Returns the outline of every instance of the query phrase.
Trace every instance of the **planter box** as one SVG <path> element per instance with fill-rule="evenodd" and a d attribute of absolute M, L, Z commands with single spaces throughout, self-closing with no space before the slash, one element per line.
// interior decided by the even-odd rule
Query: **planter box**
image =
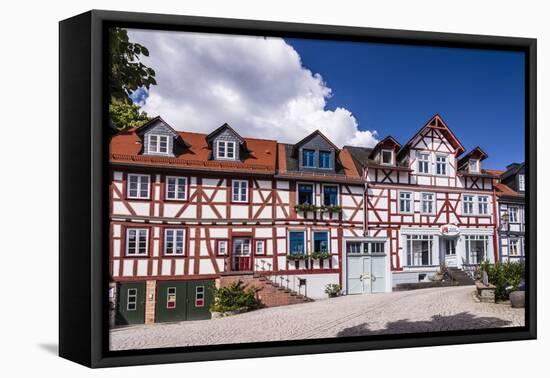
<path fill-rule="evenodd" d="M 476 281 L 475 283 L 477 291 L 477 295 L 481 302 L 490 303 L 495 303 L 495 292 L 496 288 L 495 286 L 490 284 L 486 285 L 479 281 Z"/>

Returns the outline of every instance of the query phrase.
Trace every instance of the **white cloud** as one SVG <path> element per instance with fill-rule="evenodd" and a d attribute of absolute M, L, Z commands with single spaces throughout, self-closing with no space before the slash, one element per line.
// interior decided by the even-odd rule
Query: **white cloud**
<path fill-rule="evenodd" d="M 349 110 L 344 108 L 326 109 L 326 101 L 331 95 L 331 90 L 319 74 L 314 74 L 302 65 L 299 54 L 281 38 L 273 38 L 215 35 L 188 33 L 129 30 L 130 40 L 146 45 L 150 52 L 150 57 L 144 59 L 144 63 L 155 69 L 158 85 L 151 88 L 142 108 L 151 115 L 160 115 L 176 129 L 208 133 L 226 121 L 243 136 L 274 139 L 283 142 L 294 143 L 318 128 L 338 146 L 346 144 L 373 146 L 376 142 L 376 132 L 359 130 L 357 122 Z"/>

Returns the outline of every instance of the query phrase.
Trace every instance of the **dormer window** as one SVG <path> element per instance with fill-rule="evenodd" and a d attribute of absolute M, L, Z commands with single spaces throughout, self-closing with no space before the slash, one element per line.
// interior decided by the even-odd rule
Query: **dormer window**
<path fill-rule="evenodd" d="M 149 141 L 148 146 L 149 144 L 149 153 L 167 154 L 168 152 L 169 140 L 169 136 L 165 135 L 150 134 L 149 136 L 148 134 Z"/>
<path fill-rule="evenodd" d="M 469 159 L 468 164 L 468 168 L 470 173 L 479 173 L 479 160 L 475 159 Z"/>
<path fill-rule="evenodd" d="M 383 150 L 385 149 L 381 150 L 381 163 L 385 165 L 392 165 L 393 163 L 393 151 L 391 150 Z"/>
<path fill-rule="evenodd" d="M 306 149 L 302 149 L 302 165 L 303 167 L 314 168 L 316 167 L 315 156 L 315 150 Z"/>
<path fill-rule="evenodd" d="M 223 141 L 221 140 L 217 142 L 217 158 L 219 159 L 223 159 L 234 160 L 236 155 L 235 156 L 236 146 L 236 142 L 232 141 Z"/>
<path fill-rule="evenodd" d="M 325 169 L 329 169 L 332 168 L 332 158 L 331 160 L 332 155 L 330 151 L 319 151 L 319 168 Z"/>
<path fill-rule="evenodd" d="M 524 174 L 519 174 L 518 177 L 518 191 L 525 191 L 525 178 Z"/>

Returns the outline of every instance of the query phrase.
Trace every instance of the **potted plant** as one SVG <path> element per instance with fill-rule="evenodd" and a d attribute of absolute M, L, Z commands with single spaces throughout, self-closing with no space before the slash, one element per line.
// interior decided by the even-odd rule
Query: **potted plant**
<path fill-rule="evenodd" d="M 325 293 L 329 295 L 328 296 L 329 298 L 333 298 L 339 296 L 341 293 L 342 288 L 341 287 L 339 284 L 327 284 L 325 287 Z"/>
<path fill-rule="evenodd" d="M 287 259 L 293 261 L 297 261 L 306 259 L 306 255 L 304 253 L 298 252 L 291 252 L 291 253 L 287 255 Z"/>
<path fill-rule="evenodd" d="M 318 209 L 315 205 L 307 203 L 302 203 L 304 204 L 298 204 L 294 206 L 295 211 L 300 212 L 316 211 Z"/>
<path fill-rule="evenodd" d="M 323 212 L 334 213 L 338 213 L 342 211 L 342 207 L 341 206 L 333 205 L 323 205 L 321 209 Z"/>

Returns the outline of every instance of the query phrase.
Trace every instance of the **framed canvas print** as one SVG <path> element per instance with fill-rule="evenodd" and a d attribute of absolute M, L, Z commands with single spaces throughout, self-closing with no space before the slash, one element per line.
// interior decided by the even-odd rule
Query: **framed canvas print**
<path fill-rule="evenodd" d="M 536 337 L 536 153 L 536 41 L 532 39 L 101 11 L 92 11 L 60 22 L 60 356 L 93 367 L 144 364 L 530 339 Z"/>

